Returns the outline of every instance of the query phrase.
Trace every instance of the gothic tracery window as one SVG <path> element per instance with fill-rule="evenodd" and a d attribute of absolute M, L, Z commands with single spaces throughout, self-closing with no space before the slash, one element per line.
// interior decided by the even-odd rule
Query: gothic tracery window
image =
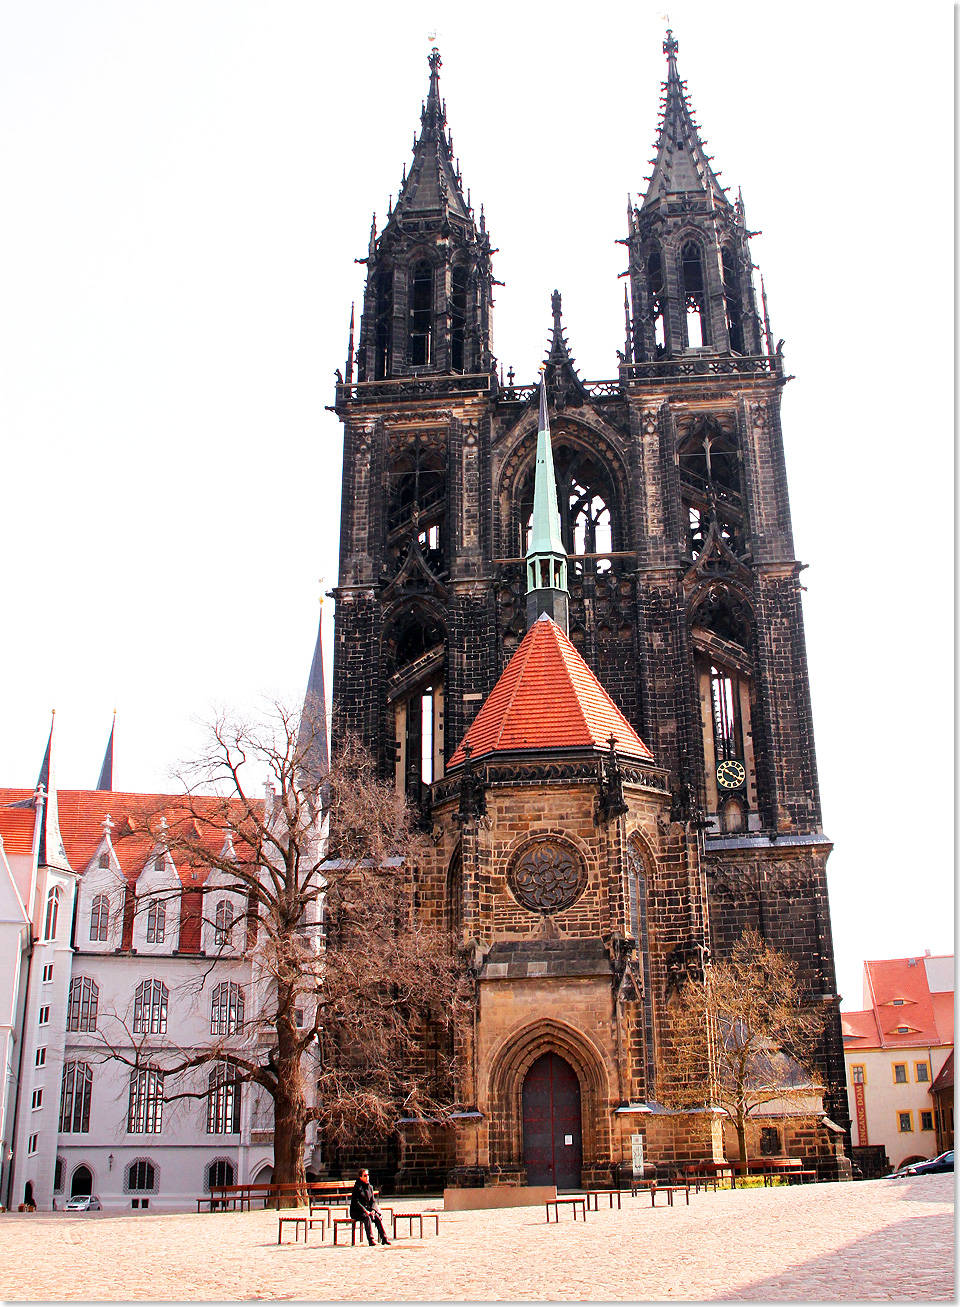
<path fill-rule="evenodd" d="M 375 289 L 374 365 L 374 380 L 384 380 L 391 374 L 391 346 L 393 307 L 393 268 L 388 265 L 381 265 L 376 274 Z"/>
<path fill-rule="evenodd" d="M 409 361 L 412 367 L 427 366 L 433 362 L 433 269 L 428 261 L 422 260 L 413 267 L 411 282 L 410 304 Z"/>
<path fill-rule="evenodd" d="M 731 247 L 724 245 L 722 249 L 722 268 L 724 288 L 724 304 L 730 347 L 735 352 L 743 354 L 744 350 L 744 342 L 740 277 L 736 255 Z"/>
<path fill-rule="evenodd" d="M 91 1067 L 84 1062 L 70 1061 L 64 1064 L 62 1076 L 61 1103 L 59 1130 L 63 1133 L 85 1133 L 89 1131 L 89 1124 L 93 1075 Z"/>
<path fill-rule="evenodd" d="M 701 249 L 695 241 L 689 241 L 683 245 L 681 253 L 681 264 L 686 335 L 686 344 L 688 348 L 694 348 L 709 344 L 708 338 L 705 285 Z"/>
<path fill-rule="evenodd" d="M 134 1003 L 133 1034 L 164 1034 L 167 1029 L 168 991 L 167 986 L 157 979 L 144 980 L 137 988 Z"/>
<path fill-rule="evenodd" d="M 209 1074 L 208 1083 L 207 1123 L 206 1129 L 208 1134 L 239 1133 L 240 1127 L 241 1092 L 234 1069 L 219 1061 Z"/>
<path fill-rule="evenodd" d="M 211 1001 L 211 1018 L 210 1031 L 211 1035 L 224 1036 L 234 1034 L 242 1030 L 244 1019 L 244 995 L 242 987 L 234 982 L 221 982 L 214 988 Z"/>
<path fill-rule="evenodd" d="M 662 252 L 658 246 L 649 253 L 647 260 L 647 287 L 654 328 L 655 343 L 657 358 L 664 354 L 666 346 L 664 303 L 664 280 Z"/>
<path fill-rule="evenodd" d="M 745 549 L 744 522 L 738 452 L 735 440 L 711 421 L 703 421 L 680 443 L 678 453 L 679 469 L 686 534 L 686 553 L 695 558 L 702 552 L 714 519 L 720 537 L 735 554 L 740 555 Z"/>
<path fill-rule="evenodd" d="M 90 977 L 78 976 L 71 979 L 68 1001 L 66 1028 L 68 1032 L 89 1032 L 96 1031 L 97 1025 L 99 987 Z"/>
<path fill-rule="evenodd" d="M 611 570 L 610 554 L 615 550 L 615 501 L 612 479 L 601 461 L 594 454 L 571 445 L 558 438 L 554 445 L 554 460 L 561 525 L 561 536 L 575 575 L 582 575 L 586 572 L 603 573 Z M 535 468 L 531 467 L 524 481 L 519 500 L 520 554 L 525 556 L 529 545 L 532 521 Z"/>
<path fill-rule="evenodd" d="M 450 307 L 451 321 L 451 370 L 462 373 L 466 366 L 465 348 L 466 336 L 468 269 L 462 265 L 453 269 L 452 277 Z"/>

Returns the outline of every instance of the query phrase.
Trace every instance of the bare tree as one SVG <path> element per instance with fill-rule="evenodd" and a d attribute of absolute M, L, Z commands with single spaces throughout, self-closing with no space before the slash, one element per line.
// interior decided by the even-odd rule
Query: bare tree
<path fill-rule="evenodd" d="M 741 1167 L 748 1169 L 746 1133 L 749 1119 L 764 1103 L 819 1091 L 811 1059 L 825 1023 L 822 1012 L 805 1004 L 797 982 L 795 965 L 782 953 L 770 948 L 754 930 L 746 931 L 727 959 L 706 967 L 702 979 L 687 980 L 671 1007 L 670 1021 L 675 1051 L 675 1077 L 666 1095 L 673 1107 L 718 1106 L 733 1123 L 737 1134 Z"/>
<path fill-rule="evenodd" d="M 133 834 L 155 838 L 179 865 L 205 869 L 203 921 L 216 926 L 216 956 L 198 961 L 196 988 L 212 990 L 242 954 L 252 963 L 254 997 L 240 1016 L 227 1005 L 220 1028 L 203 1048 L 180 1047 L 172 1038 L 139 1037 L 136 1022 L 120 1021 L 103 1035 L 107 1056 L 162 1075 L 164 1101 L 224 1095 L 224 1084 L 255 1084 L 272 1099 L 274 1112 L 274 1181 L 303 1186 L 307 1126 L 315 1121 L 326 1144 L 391 1134 L 400 1117 L 442 1120 L 454 1110 L 454 1033 L 464 991 L 461 965 L 444 935 L 419 920 L 414 889 L 422 839 L 401 796 L 377 775 L 370 756 L 353 740 L 345 741 L 333 766 L 319 773 L 312 736 L 325 727 L 275 705 L 270 716 L 257 722 L 224 713 L 210 723 L 205 749 L 181 771 L 184 793 L 175 806 L 143 813 L 132 824 Z M 237 916 L 217 926 L 210 906 L 219 895 L 242 904 Z M 268 777 L 265 800 L 253 792 Z M 210 1078 L 211 1063 L 224 1071 Z"/>

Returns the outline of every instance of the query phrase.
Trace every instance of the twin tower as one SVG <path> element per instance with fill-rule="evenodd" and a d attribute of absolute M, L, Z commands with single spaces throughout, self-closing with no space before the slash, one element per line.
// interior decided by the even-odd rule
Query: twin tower
<path fill-rule="evenodd" d="M 821 1057 L 826 1110 L 843 1128 L 847 1114 L 825 871 L 830 844 L 822 832 L 797 562 L 794 553 L 780 423 L 784 368 L 755 294 L 743 203 L 723 190 L 705 152 L 677 66 L 677 43 L 669 32 L 656 158 L 642 202 L 629 205 L 623 241 L 630 257 L 624 345 L 609 381 L 586 384 L 573 365 L 555 292 L 552 341 L 540 381 L 505 384 L 490 349 L 491 239 L 464 190 L 439 90 L 440 54 L 431 53 L 429 89 L 410 165 L 382 231 L 371 230 L 359 339 L 353 336 L 335 408 L 344 425 L 342 514 L 334 664 L 334 749 L 345 731 L 361 737 L 420 813 L 437 846 L 436 910 L 483 967 L 491 949 L 526 938 L 522 913 L 507 927 L 465 912 L 469 823 L 486 823 L 485 840 L 496 841 L 489 795 L 510 767 L 458 749 L 539 612 L 564 620 L 572 647 L 654 761 L 658 798 L 647 817 L 645 903 L 625 906 L 622 921 L 597 919 L 595 933 L 609 953 L 615 935 L 637 962 L 639 1078 L 627 1096 L 653 1102 L 669 1045 L 668 994 L 708 958 L 725 954 L 749 925 L 797 960 L 808 995 L 830 1011 Z M 545 521 L 535 491 L 541 402 L 551 429 L 555 492 L 544 549 L 536 541 Z M 546 785 L 566 783 L 561 749 L 522 752 L 513 761 Z M 658 850 L 670 844 L 689 902 L 677 918 L 675 894 L 657 891 Z M 619 765 L 614 757 L 596 759 L 598 813 Z M 513 835 L 533 838 L 537 806 L 511 819 Z M 558 916 L 547 931 L 556 952 L 566 933 Z M 611 953 L 611 986 L 621 985 L 625 966 Z M 548 571 L 531 579 L 530 550 Z M 449 830 L 444 814 L 452 801 L 460 814 Z M 612 876 L 618 855 L 603 853 Z"/>

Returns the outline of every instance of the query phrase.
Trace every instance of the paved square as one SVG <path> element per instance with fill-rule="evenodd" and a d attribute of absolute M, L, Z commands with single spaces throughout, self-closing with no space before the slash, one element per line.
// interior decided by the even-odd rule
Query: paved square
<path fill-rule="evenodd" d="M 692 1194 L 690 1204 L 652 1208 L 645 1197 L 624 1199 L 622 1210 L 602 1208 L 575 1224 L 566 1211 L 558 1224 L 546 1224 L 543 1207 L 440 1214 L 440 1237 L 400 1238 L 389 1248 L 337 1246 L 312 1231 L 310 1242 L 278 1246 L 276 1212 L 180 1214 L 8 1214 L 0 1217 L 0 1295 L 3 1299 L 226 1300 L 236 1299 L 371 1300 L 768 1300 L 842 1301 L 885 1300 L 950 1301 L 954 1298 L 953 1176 L 947 1175 L 912 1179 Z M 395 1201 L 398 1211 L 440 1210 L 437 1201 Z"/>

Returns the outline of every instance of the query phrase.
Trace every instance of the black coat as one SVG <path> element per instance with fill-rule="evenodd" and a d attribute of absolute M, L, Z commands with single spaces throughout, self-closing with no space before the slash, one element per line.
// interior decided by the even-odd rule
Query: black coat
<path fill-rule="evenodd" d="M 366 1214 L 370 1214 L 376 1206 L 375 1191 L 369 1183 L 356 1179 L 350 1198 L 350 1219 L 359 1220 Z"/>

